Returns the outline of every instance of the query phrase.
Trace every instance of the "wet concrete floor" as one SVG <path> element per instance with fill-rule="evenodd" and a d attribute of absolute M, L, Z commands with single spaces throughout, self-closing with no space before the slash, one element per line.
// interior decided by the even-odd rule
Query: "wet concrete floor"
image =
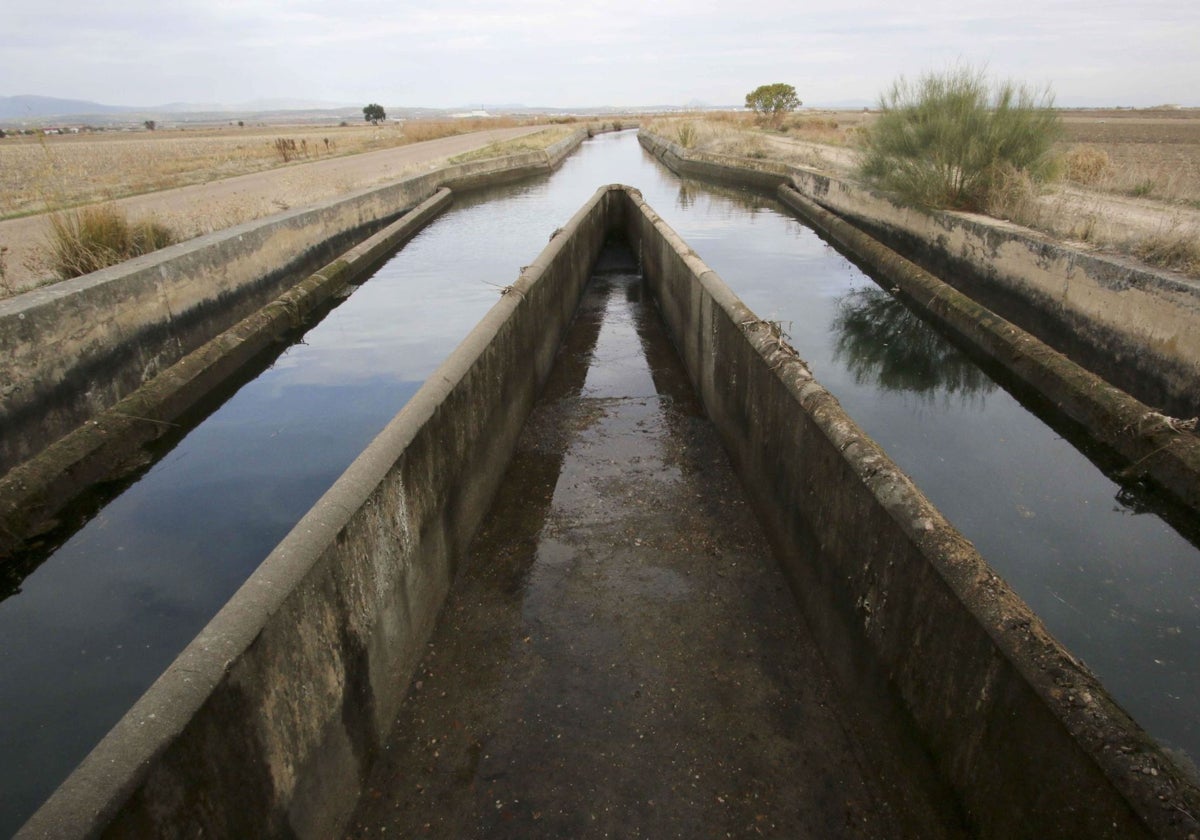
<path fill-rule="evenodd" d="M 493 510 L 470 549 L 394 729 L 351 821 L 348 836 L 516 837 L 956 837 L 961 831 L 956 814 L 924 766 L 916 766 L 887 728 L 838 695 L 712 427 L 704 415 L 627 250 L 609 247 L 601 259 L 544 393 L 533 411 Z"/>

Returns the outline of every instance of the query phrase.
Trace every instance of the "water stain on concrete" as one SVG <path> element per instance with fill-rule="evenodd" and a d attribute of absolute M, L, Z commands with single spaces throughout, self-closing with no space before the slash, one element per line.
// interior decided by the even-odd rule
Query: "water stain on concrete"
<path fill-rule="evenodd" d="M 601 258 L 543 395 L 528 422 L 497 501 L 468 554 L 390 739 L 350 823 L 348 836 L 512 837 L 955 837 L 962 827 L 941 793 L 894 770 L 908 759 L 840 699 L 737 480 L 669 342 L 628 251 L 609 247 Z"/>

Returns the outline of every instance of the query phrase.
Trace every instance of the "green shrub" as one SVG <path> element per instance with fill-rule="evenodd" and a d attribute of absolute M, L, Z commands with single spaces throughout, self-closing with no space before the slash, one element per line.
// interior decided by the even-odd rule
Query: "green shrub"
<path fill-rule="evenodd" d="M 1050 151 L 1061 130 L 1050 91 L 1040 92 L 1008 81 L 991 86 L 982 71 L 962 67 L 939 74 L 931 72 L 912 84 L 901 78 L 880 99 L 881 114 L 867 132 L 860 174 L 870 182 L 918 206 L 979 211 L 985 209 L 999 178 L 1005 170 L 1026 173 L 1035 183 L 1054 175 L 1054 161 Z"/>
<path fill-rule="evenodd" d="M 61 280 L 80 276 L 172 244 L 175 240 L 173 232 L 166 226 L 153 221 L 146 220 L 130 224 L 121 213 L 110 206 L 102 205 L 52 213 L 49 217 L 50 226 L 49 247 L 49 263 Z"/>

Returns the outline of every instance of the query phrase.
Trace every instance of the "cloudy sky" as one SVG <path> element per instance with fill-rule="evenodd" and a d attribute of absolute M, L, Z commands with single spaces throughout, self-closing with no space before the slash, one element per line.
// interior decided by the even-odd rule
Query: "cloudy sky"
<path fill-rule="evenodd" d="M 1200 105 L 1200 4 L 1194 0 L 812 0 L 611 0 L 597 4 L 574 0 L 340 0 L 325 2 L 270 0 L 4 0 L 0 15 L 0 95 L 35 94 L 121 105 L 156 105 L 174 101 L 236 103 L 272 98 L 444 107 L 481 103 L 569 106 L 711 103 L 740 104 L 748 90 L 764 82 L 791 82 L 806 104 L 874 100 L 893 78 L 961 64 L 986 65 L 994 76 L 1051 85 L 1061 105 Z"/>

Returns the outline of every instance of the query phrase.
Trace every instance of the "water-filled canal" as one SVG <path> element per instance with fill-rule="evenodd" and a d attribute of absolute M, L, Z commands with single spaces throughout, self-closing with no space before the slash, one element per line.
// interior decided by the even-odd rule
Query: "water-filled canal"
<path fill-rule="evenodd" d="M 1139 721 L 1169 746 L 1200 757 L 1200 644 L 1200 552 L 1133 495 L 1119 488 L 1073 446 L 771 199 L 681 181 L 648 157 L 630 132 L 591 139 L 550 178 L 464 196 L 355 292 L 174 445 L 160 460 L 36 568 L 0 609 L 0 836 L 15 830 L 223 604 L 276 543 L 394 414 L 560 226 L 603 183 L 636 185 L 652 205 L 761 317 L 780 321 L 815 374 L 1041 616 L 1056 635 L 1097 674 Z"/>

